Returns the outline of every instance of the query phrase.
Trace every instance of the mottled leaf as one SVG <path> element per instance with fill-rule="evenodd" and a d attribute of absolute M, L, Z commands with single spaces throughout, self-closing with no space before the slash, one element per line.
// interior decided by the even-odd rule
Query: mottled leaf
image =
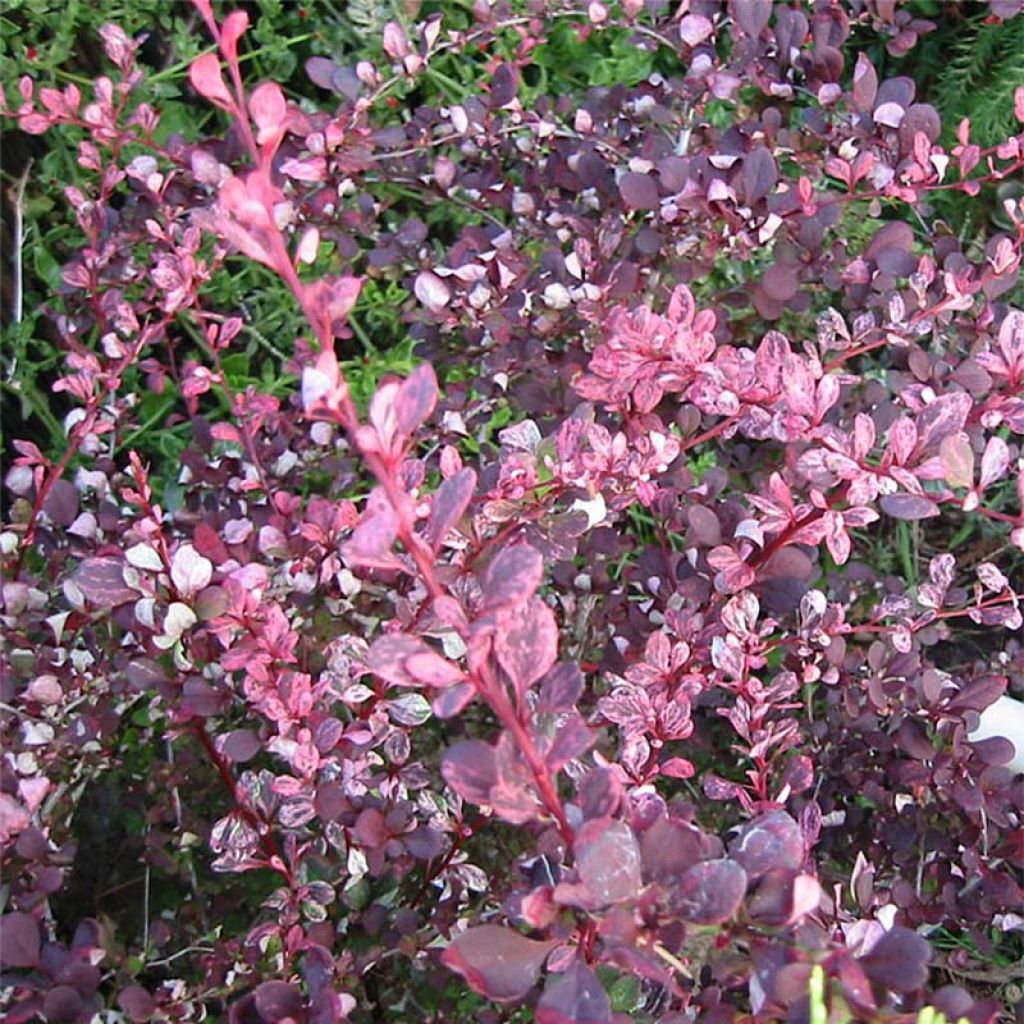
<path fill-rule="evenodd" d="M 141 596 L 139 592 L 125 583 L 123 574 L 124 564 L 120 559 L 109 557 L 84 559 L 72 579 L 90 603 L 102 608 L 111 608 L 137 599 Z"/>
<path fill-rule="evenodd" d="M 491 561 L 483 577 L 482 585 L 487 606 L 492 608 L 503 605 L 517 605 L 523 603 L 535 593 L 543 575 L 543 558 L 535 548 L 523 544 L 505 548 Z"/>
<path fill-rule="evenodd" d="M 701 862 L 685 872 L 668 894 L 671 906 L 686 920 L 700 924 L 720 924 L 730 919 L 738 908 L 746 891 L 747 875 L 743 868 L 733 860 L 724 858 Z"/>
<path fill-rule="evenodd" d="M 557 943 L 532 940 L 509 928 L 492 925 L 485 925 L 469 929 L 457 936 L 443 953 L 442 959 L 446 966 L 462 975 L 475 991 L 496 1002 L 513 1002 L 524 999 L 536 983 L 544 960 Z"/>
<path fill-rule="evenodd" d="M 520 696 L 553 666 L 557 657 L 558 629 L 552 612 L 541 599 L 533 597 L 520 606 L 503 611 L 500 616 L 494 642 L 494 651 L 499 663 L 509 677 Z"/>
<path fill-rule="evenodd" d="M 795 869 L 802 865 L 804 854 L 803 834 L 798 823 L 783 810 L 768 812 L 747 823 L 729 846 L 729 856 L 741 865 L 751 879 L 756 879 L 771 869 L 784 868 Z"/>
<path fill-rule="evenodd" d="M 940 445 L 940 455 L 945 471 L 946 482 L 955 487 L 972 487 L 974 482 L 974 453 L 968 436 L 964 433 L 959 432 L 944 438 Z"/>
<path fill-rule="evenodd" d="M 591 895 L 603 906 L 632 899 L 637 896 L 642 885 L 640 847 L 631 827 L 626 822 L 597 819 L 588 822 L 577 832 L 574 848 L 577 867 L 581 881 Z"/>

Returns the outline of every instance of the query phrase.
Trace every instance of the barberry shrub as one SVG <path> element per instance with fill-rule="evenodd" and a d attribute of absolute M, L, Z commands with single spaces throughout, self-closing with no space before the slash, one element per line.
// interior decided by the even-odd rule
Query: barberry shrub
<path fill-rule="evenodd" d="M 23 131 L 76 140 L 85 184 L 66 190 L 85 243 L 65 268 L 53 308 L 68 367 L 53 389 L 72 402 L 62 453 L 16 440 L 2 547 L 6 733 L 0 801 L 5 905 L 0 926 L 7 1019 L 273 1022 L 534 1020 L 542 1024 L 805 1020 L 825 1007 L 833 1021 L 912 1021 L 926 1005 L 975 1024 L 998 1019 L 1002 991 L 977 979 L 1021 951 L 1022 785 L 1007 738 L 969 739 L 983 710 L 1024 686 L 1020 581 L 1024 547 L 1024 312 L 1017 308 L 1024 211 L 1007 201 L 1001 230 L 962 240 L 934 212 L 937 193 L 977 195 L 1024 170 L 1024 133 L 981 148 L 964 120 L 950 152 L 939 145 L 940 119 L 906 76 L 883 80 L 850 33 L 905 54 L 931 26 L 890 2 L 772 4 L 768 1 L 477 6 L 471 30 L 450 31 L 442 15 L 385 27 L 380 64 L 309 61 L 323 104 L 293 103 L 275 82 L 246 84 L 241 59 L 250 17 L 193 0 L 215 46 L 190 65 L 195 99 L 219 109 L 221 134 L 197 139 L 161 132 L 159 111 L 139 99 L 138 41 L 109 25 L 102 38 L 114 70 L 87 97 L 25 81 L 5 109 Z M 300 336 L 270 338 L 287 393 L 238 385 L 232 360 L 256 325 L 210 301 L 217 280 L 253 263 L 282 284 L 305 324 Z M 365 394 L 354 387 L 353 312 L 362 290 L 385 281 L 397 285 L 417 364 Z M 641 55 L 632 79 L 548 97 L 535 72 L 553 45 Z M 452 53 L 479 69 L 480 89 L 439 107 L 415 103 L 432 62 Z M 158 428 L 191 431 L 180 460 L 149 465 L 136 451 L 148 394 L 163 395 Z M 81 897 L 95 851 L 129 864 L 127 880 Z M 107 830 L 106 845 L 85 842 L 91 817 Z M 1011 18 L 1019 5 L 999 0 L 991 17 Z"/>

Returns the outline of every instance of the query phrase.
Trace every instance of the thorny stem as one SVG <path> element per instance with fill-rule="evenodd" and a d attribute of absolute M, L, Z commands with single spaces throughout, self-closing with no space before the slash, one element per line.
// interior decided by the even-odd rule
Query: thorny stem
<path fill-rule="evenodd" d="M 518 716 L 506 691 L 494 677 L 486 665 L 478 677 L 478 690 L 491 706 L 502 724 L 514 738 L 534 777 L 540 795 L 547 810 L 556 820 L 560 834 L 571 848 L 574 837 L 574 831 L 568 820 L 563 804 L 542 757 L 537 750 L 532 737 Z"/>
<path fill-rule="evenodd" d="M 40 485 L 22 543 L 19 547 L 16 565 L 20 568 L 22 558 L 33 542 L 38 528 L 40 516 L 53 486 L 60 480 L 71 461 L 77 453 L 82 442 L 92 431 L 100 414 L 103 402 L 119 387 L 123 374 L 137 361 L 142 350 L 156 338 L 160 336 L 173 317 L 168 313 L 154 329 L 142 328 L 135 343 L 112 371 L 100 377 L 100 392 L 88 402 L 85 418 L 78 423 L 69 435 L 67 447 L 57 463 L 52 466 Z"/>
<path fill-rule="evenodd" d="M 269 861 L 269 866 L 283 876 L 291 887 L 294 881 L 292 874 L 280 852 L 267 823 L 240 796 L 236 782 L 226 761 L 217 750 L 202 720 L 195 717 L 191 722 L 193 730 L 232 797 L 238 811 L 245 820 L 255 831 Z"/>

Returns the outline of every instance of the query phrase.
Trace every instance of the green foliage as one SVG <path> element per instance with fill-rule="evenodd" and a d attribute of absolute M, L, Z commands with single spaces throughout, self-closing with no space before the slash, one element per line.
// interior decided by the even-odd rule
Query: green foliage
<path fill-rule="evenodd" d="M 1019 16 L 1006 22 L 988 23 L 984 15 L 980 13 L 962 23 L 957 34 L 950 42 L 951 57 L 943 63 L 935 83 L 935 102 L 941 113 L 949 142 L 954 139 L 956 128 L 962 118 L 971 118 L 972 140 L 983 146 L 991 146 L 1015 133 L 1016 127 L 1014 112 L 1014 91 L 1024 84 L 1024 17 Z"/>

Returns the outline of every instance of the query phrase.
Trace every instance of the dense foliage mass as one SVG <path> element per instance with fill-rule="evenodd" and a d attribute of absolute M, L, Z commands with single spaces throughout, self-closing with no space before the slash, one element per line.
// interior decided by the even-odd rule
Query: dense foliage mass
<path fill-rule="evenodd" d="M 907 76 L 884 77 L 856 40 L 876 39 L 900 57 L 935 26 L 890 0 L 772 4 L 768 0 L 474 5 L 472 22 L 387 22 L 378 61 L 309 60 L 306 98 L 245 77 L 248 13 L 193 0 L 213 43 L 188 68 L 195 97 L 222 112 L 203 134 L 163 130 L 137 61 L 140 42 L 110 24 L 101 33 L 112 71 L 86 92 L 24 80 L 3 105 L 22 131 L 75 141 L 81 182 L 65 190 L 82 237 L 51 302 L 67 364 L 52 390 L 65 405 L 63 450 L 17 439 L 3 532 L 4 708 L 2 957 L 7 1019 L 274 1022 L 533 1020 L 541 1024 L 915 1020 L 924 1008 L 985 1024 L 1009 1002 L 1022 941 L 1022 783 L 1007 739 L 969 740 L 980 714 L 1005 693 L 1024 693 L 1020 570 L 1024 561 L 1024 317 L 1019 286 L 1024 210 L 1010 197 L 975 235 L 959 238 L 938 213 L 948 194 L 985 200 L 1024 169 L 1024 86 L 1009 99 L 1016 135 L 982 146 L 965 118 L 946 147 L 939 116 Z M 246 280 L 304 319 L 297 338 L 223 303 L 223 280 Z M 548 76 L 588 54 L 614 74 L 549 95 Z M 439 71 L 455 61 L 479 69 L 473 91 Z M 372 317 L 409 336 L 375 349 Z M 1015 17 L 1020 4 L 998 0 L 991 24 Z"/>

